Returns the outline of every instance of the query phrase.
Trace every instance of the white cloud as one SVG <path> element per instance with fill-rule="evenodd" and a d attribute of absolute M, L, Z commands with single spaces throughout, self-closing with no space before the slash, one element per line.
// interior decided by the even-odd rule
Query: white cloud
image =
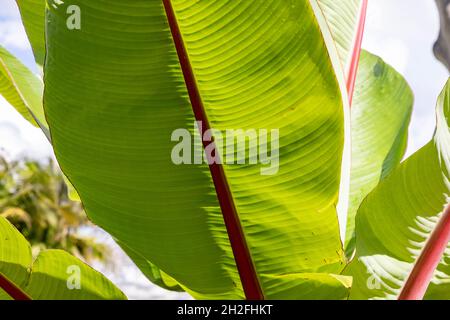
<path fill-rule="evenodd" d="M 404 76 L 410 85 L 415 95 L 415 105 L 410 130 L 410 138 L 408 151 L 409 155 L 428 142 L 434 132 L 435 122 L 435 110 L 436 99 L 448 77 L 448 71 L 435 58 L 432 52 L 432 47 L 439 31 L 439 18 L 434 1 L 412 0 L 378 0 L 369 2 L 369 10 L 363 47 L 380 56 Z"/>
<path fill-rule="evenodd" d="M 30 47 L 28 39 L 21 21 L 20 13 L 14 0 L 0 0 L 0 44 L 5 47 L 15 48 L 17 49 L 26 50 L 30 49 Z"/>
<path fill-rule="evenodd" d="M 1 6 L 0 18 L 19 18 L 20 14 L 18 10 L 17 6 L 14 0 L 0 0 Z"/>
<path fill-rule="evenodd" d="M 16 48 L 22 50 L 29 50 L 31 49 L 26 33 L 22 24 L 20 20 L 14 19 L 10 19 L 6 20 L 0 20 L 0 43 L 2 46 Z"/>
<path fill-rule="evenodd" d="M 23 157 L 31 158 L 44 161 L 50 157 L 53 157 L 53 149 L 40 129 L 34 127 L 25 120 L 21 115 L 0 96 L 0 147 L 1 153 L 9 158 L 16 159 Z"/>

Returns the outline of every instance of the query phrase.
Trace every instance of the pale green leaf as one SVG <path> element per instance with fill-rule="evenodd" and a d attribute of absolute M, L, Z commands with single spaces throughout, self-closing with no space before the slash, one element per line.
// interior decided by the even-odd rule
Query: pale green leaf
<path fill-rule="evenodd" d="M 408 129 L 413 103 L 413 94 L 403 77 L 381 59 L 363 50 L 360 61 L 351 115 L 352 119 L 352 164 L 349 208 L 346 235 L 346 250 L 349 256 L 354 252 L 354 235 L 355 216 L 358 209 L 365 196 L 375 187 L 382 178 L 390 173 L 402 160 L 407 145 Z"/>
<path fill-rule="evenodd" d="M 434 138 L 425 146 L 399 166 L 368 195 L 359 209 L 356 219 L 356 256 L 345 273 L 354 277 L 351 293 L 351 299 L 388 299 L 397 297 L 417 258 L 439 219 L 444 207 L 448 202 L 448 196 L 450 192 L 449 176 L 450 154 L 450 134 L 448 121 L 450 114 L 450 83 L 448 83 L 439 98 L 437 106 L 437 126 Z M 450 289 L 449 246 L 433 278 L 425 298 L 450 299 Z"/>
<path fill-rule="evenodd" d="M 16 58 L 4 48 L 0 45 L 0 94 L 27 120 L 35 126 L 38 124 L 45 133 L 48 131 L 42 104 L 43 84 L 41 80 Z"/>

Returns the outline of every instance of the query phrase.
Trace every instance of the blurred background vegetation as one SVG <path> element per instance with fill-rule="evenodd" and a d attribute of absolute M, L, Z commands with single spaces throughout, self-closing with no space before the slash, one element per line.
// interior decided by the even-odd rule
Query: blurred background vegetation
<path fill-rule="evenodd" d="M 106 262 L 109 256 L 109 249 L 106 245 L 96 241 L 89 231 L 92 226 L 86 216 L 80 202 L 71 201 L 68 196 L 68 191 L 62 175 L 56 164 L 51 159 L 45 164 L 38 162 L 24 159 L 20 160 L 8 161 L 0 154 L 0 215 L 6 218 L 22 233 L 32 246 L 33 256 L 37 255 L 42 249 L 62 249 L 88 262 L 95 260 Z"/>

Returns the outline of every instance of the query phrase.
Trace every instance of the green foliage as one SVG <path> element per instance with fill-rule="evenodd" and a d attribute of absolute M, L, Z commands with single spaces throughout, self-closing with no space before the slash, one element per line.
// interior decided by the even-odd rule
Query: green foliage
<path fill-rule="evenodd" d="M 7 281 L 18 289 L 8 293 L 0 288 L 0 300 L 14 298 L 18 291 L 32 299 L 39 299 L 44 300 L 51 299 L 55 300 L 86 299 L 125 299 L 124 294 L 102 275 L 79 260 L 61 250 L 47 250 L 40 253 L 34 262 L 32 256 L 30 246 L 22 235 L 4 218 L 0 216 L 0 283 Z"/>
<path fill-rule="evenodd" d="M 448 119 L 450 115 L 450 81 L 439 97 L 436 110 L 437 118 L 437 126 L 435 135 L 429 143 L 405 161 L 375 188 L 364 201 L 359 210 L 356 219 L 356 256 L 345 273 L 354 277 L 354 285 L 351 291 L 351 298 L 356 299 L 381 298 L 396 298 L 431 233 L 439 220 L 449 195 L 450 136 Z M 448 246 L 425 297 L 436 299 L 450 299 L 450 271 L 448 262 L 450 258 Z"/>

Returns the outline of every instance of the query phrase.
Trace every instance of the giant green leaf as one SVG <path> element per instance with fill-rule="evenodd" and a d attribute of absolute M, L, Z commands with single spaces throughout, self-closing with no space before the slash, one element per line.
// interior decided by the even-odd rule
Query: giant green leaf
<path fill-rule="evenodd" d="M 64 251 L 58 250 L 48 250 L 41 253 L 33 263 L 30 245 L 20 233 L 4 218 L 0 217 L 0 274 L 25 293 L 32 299 L 57 300 L 109 299 L 125 299 L 123 293 L 101 274 Z M 11 298 L 0 286 L 0 299 L 9 299 Z M 73 276 L 78 277 L 79 283 L 77 281 Z"/>
<path fill-rule="evenodd" d="M 43 84 L 41 80 L 16 58 L 4 48 L 0 45 L 0 94 L 27 120 L 35 126 L 38 124 L 43 130 L 47 134 L 47 127 L 42 104 Z"/>
<path fill-rule="evenodd" d="M 175 129 L 186 128 L 193 132 L 194 116 L 177 54 L 162 1 L 74 1 L 49 1 L 47 17 L 47 54 L 45 70 L 45 107 L 56 155 L 63 170 L 77 189 L 91 219 L 110 233 L 133 254 L 141 269 L 156 268 L 197 298 L 241 298 L 243 293 L 211 174 L 206 165 L 175 165 L 171 160 L 172 147 L 171 136 Z M 293 288 L 308 288 L 310 298 L 322 298 L 327 289 L 340 287 L 331 298 L 345 298 L 350 283 L 332 275 L 340 272 L 345 264 L 336 211 L 339 196 L 345 133 L 349 121 L 344 121 L 348 106 L 341 92 L 345 85 L 343 75 L 333 71 L 340 63 L 336 48 L 329 44 L 332 38 L 321 17 L 317 20 L 308 0 L 274 1 L 189 1 L 175 0 L 171 2 L 195 80 L 191 85 L 197 88 L 209 122 L 214 129 L 280 129 L 280 167 L 275 175 L 261 175 L 262 165 L 241 165 L 224 164 L 223 169 L 265 297 L 270 298 L 293 298 Z M 66 25 L 68 5 L 78 5 L 81 10 L 81 30 L 69 30 Z"/>
<path fill-rule="evenodd" d="M 346 239 L 346 250 L 349 256 L 354 252 L 354 235 L 355 216 L 360 204 L 368 193 L 375 187 L 382 178 L 390 173 L 402 160 L 407 145 L 408 127 L 411 115 L 413 102 L 413 95 L 408 85 L 402 76 L 380 58 L 363 51 L 360 62 L 351 114 L 352 138 L 352 148 L 350 200 L 347 222 Z"/>
<path fill-rule="evenodd" d="M 398 167 L 387 177 L 366 197 L 356 216 L 356 256 L 345 273 L 353 276 L 354 280 L 350 298 L 357 299 L 395 298 L 399 293 L 413 266 L 440 217 L 444 207 L 447 203 L 450 190 L 449 179 L 450 151 L 450 136 L 448 120 L 450 116 L 450 81 L 438 99 L 437 108 L 437 128 L 433 139 L 425 146 Z M 450 258 L 448 247 L 432 280 L 425 298 L 450 299 L 450 270 L 448 262 Z"/>

